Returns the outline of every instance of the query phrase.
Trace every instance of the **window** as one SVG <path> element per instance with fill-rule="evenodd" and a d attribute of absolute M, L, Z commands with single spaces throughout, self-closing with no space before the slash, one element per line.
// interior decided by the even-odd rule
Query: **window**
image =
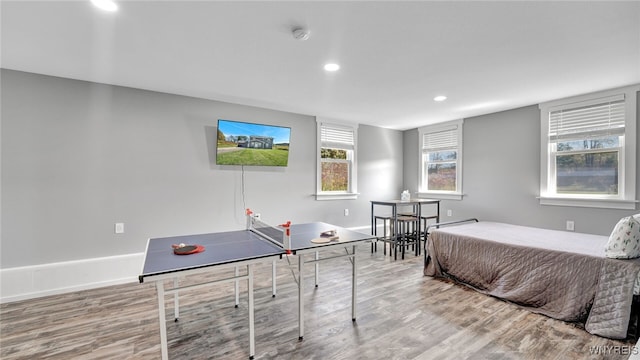
<path fill-rule="evenodd" d="M 317 191 L 316 196 L 317 200 L 342 199 L 355 199 L 357 196 L 356 185 L 356 151 L 357 125 L 347 125 L 318 121 L 318 150 Z"/>
<path fill-rule="evenodd" d="M 423 127 L 419 129 L 420 145 L 420 166 L 419 195 L 444 199 L 461 199 L 462 195 L 462 137 L 463 119 L 445 123 Z"/>
<path fill-rule="evenodd" d="M 546 205 L 556 205 L 632 209 L 636 207 L 635 193 L 636 93 L 640 88 L 636 86 L 541 104 L 541 176 L 540 203 Z"/>

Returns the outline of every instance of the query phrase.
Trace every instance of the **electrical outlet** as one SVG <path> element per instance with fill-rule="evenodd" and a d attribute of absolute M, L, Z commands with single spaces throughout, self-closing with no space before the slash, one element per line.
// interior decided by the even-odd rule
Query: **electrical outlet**
<path fill-rule="evenodd" d="M 575 226 L 574 221 L 571 220 L 567 220 L 566 223 L 566 230 L 570 231 L 574 231 L 575 230 Z"/>
<path fill-rule="evenodd" d="M 124 233 L 124 223 L 115 223 L 114 230 L 116 234 L 120 234 Z"/>
<path fill-rule="evenodd" d="M 349 216 L 349 209 L 344 209 L 344 216 Z"/>
<path fill-rule="evenodd" d="M 447 216 L 451 217 L 452 215 L 452 210 L 448 209 L 450 210 L 447 210 Z"/>

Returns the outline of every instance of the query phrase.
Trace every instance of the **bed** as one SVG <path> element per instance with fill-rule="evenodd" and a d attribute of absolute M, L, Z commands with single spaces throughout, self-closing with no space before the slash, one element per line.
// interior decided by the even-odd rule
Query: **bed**
<path fill-rule="evenodd" d="M 425 249 L 424 275 L 436 277 L 445 277 L 464 284 L 480 292 L 506 300 L 524 307 L 531 311 L 564 321 L 583 323 L 586 331 L 593 334 L 614 339 L 625 339 L 628 334 L 634 295 L 639 293 L 640 259 L 619 260 L 606 257 L 604 250 L 610 237 L 604 236 L 544 229 L 493 222 L 477 221 L 478 220 L 440 224 L 429 229 Z"/>

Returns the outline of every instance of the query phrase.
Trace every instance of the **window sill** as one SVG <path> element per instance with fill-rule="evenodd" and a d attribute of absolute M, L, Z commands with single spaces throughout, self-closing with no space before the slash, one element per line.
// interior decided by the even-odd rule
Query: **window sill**
<path fill-rule="evenodd" d="M 359 193 L 318 193 L 314 194 L 317 200 L 321 201 L 328 200 L 354 200 L 358 198 Z"/>
<path fill-rule="evenodd" d="M 462 200 L 464 195 L 460 193 L 445 193 L 425 192 L 420 192 L 417 194 L 419 199 L 420 198 L 427 198 L 431 199 L 448 200 Z"/>
<path fill-rule="evenodd" d="M 557 197 L 551 197 L 539 196 L 540 205 L 563 206 L 595 208 L 602 208 L 615 209 L 634 210 L 638 202 L 639 201 L 633 200 L 598 199 L 571 198 Z"/>

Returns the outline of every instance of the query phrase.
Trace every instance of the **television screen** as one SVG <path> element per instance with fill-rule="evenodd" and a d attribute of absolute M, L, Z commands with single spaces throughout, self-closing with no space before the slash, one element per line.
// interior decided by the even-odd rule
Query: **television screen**
<path fill-rule="evenodd" d="M 287 166 L 288 162 L 288 158 L 291 128 L 286 127 L 242 122 L 218 119 L 217 138 L 216 165 L 243 165 L 266 166 Z"/>

